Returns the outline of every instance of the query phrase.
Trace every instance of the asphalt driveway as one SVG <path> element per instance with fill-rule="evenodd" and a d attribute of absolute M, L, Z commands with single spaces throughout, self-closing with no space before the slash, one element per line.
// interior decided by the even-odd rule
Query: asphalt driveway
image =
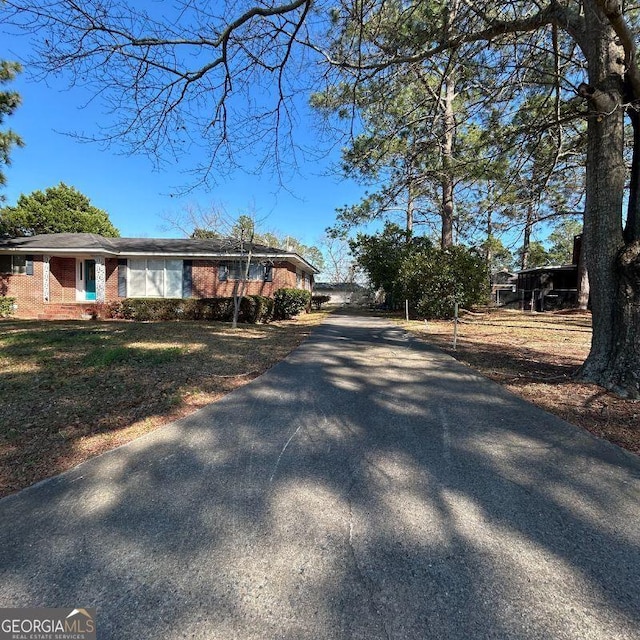
<path fill-rule="evenodd" d="M 305 344 L 266 374 L 200 412 L 0 502 L 0 606 L 97 607 L 98 639 L 120 640 L 156 638 L 249 639 L 546 639 L 640 639 L 640 459 L 520 400 L 446 356 L 379 319 L 335 315 L 322 325 Z"/>

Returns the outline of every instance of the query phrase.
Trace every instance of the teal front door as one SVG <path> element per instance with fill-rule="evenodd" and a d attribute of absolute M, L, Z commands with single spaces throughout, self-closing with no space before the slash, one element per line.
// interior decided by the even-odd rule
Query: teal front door
<path fill-rule="evenodd" d="M 85 299 L 88 301 L 96 301 L 96 264 L 95 260 L 85 260 Z"/>

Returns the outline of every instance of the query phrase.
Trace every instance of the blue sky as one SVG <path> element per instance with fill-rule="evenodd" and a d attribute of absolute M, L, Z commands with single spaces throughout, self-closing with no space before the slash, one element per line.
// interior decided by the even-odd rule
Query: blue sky
<path fill-rule="evenodd" d="M 251 175 L 239 170 L 213 188 L 199 188 L 182 197 L 170 196 L 175 187 L 188 184 L 190 178 L 182 173 L 181 165 L 169 164 L 157 171 L 147 157 L 122 155 L 116 148 L 104 149 L 95 144 L 81 142 L 63 132 L 97 133 L 100 123 L 105 123 L 104 107 L 96 102 L 82 108 L 89 96 L 77 88 L 67 90 L 64 79 L 51 77 L 37 81 L 26 71 L 7 86 L 21 93 L 23 104 L 5 123 L 23 138 L 26 147 L 12 151 L 12 165 L 6 168 L 7 186 L 3 191 L 7 204 L 14 204 L 20 194 L 44 189 L 62 182 L 75 187 L 88 196 L 94 205 L 106 211 L 123 236 L 170 237 L 180 234 L 167 228 L 162 216 L 171 216 L 187 205 L 208 206 L 212 203 L 222 205 L 230 215 L 234 215 L 253 205 L 264 230 L 294 235 L 306 244 L 315 244 L 328 226 L 334 222 L 336 207 L 357 202 L 363 191 L 358 185 L 331 174 L 331 167 L 339 158 L 339 149 L 334 149 L 327 158 L 299 162 L 299 175 L 288 176 L 283 189 L 270 174 Z M 3 34 L 0 50 L 0 59 L 20 59 L 30 51 L 27 38 Z M 299 144 L 315 146 L 314 123 L 303 117 L 295 135 Z"/>

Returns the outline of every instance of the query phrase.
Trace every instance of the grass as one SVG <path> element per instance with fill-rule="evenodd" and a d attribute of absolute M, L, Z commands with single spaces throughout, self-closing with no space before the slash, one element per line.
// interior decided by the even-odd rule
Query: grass
<path fill-rule="evenodd" d="M 88 458 L 129 441 L 161 425 L 190 413 L 248 382 L 283 358 L 304 339 L 327 313 L 311 313 L 289 322 L 278 322 L 267 325 L 246 325 L 234 331 L 227 323 L 186 322 L 172 323 L 86 322 L 82 321 L 48 322 L 2 320 L 0 324 L 0 497 L 76 465 Z"/>
<path fill-rule="evenodd" d="M 157 349 L 142 349 L 138 347 L 126 346 L 107 347 L 99 346 L 88 353 L 83 360 L 83 364 L 90 367 L 103 368 L 112 366 L 118 364 L 132 364 L 141 367 L 153 367 L 174 361 L 182 355 L 186 355 L 188 353 L 186 349 L 182 347 L 173 347 Z"/>
<path fill-rule="evenodd" d="M 400 321 L 403 326 L 421 338 L 438 346 L 456 358 L 501 384 L 517 395 L 570 422 L 635 453 L 640 454 L 640 403 L 622 399 L 596 385 L 583 383 L 575 379 L 575 374 L 589 352 L 591 337 L 591 318 L 589 312 L 561 312 L 537 314 L 498 310 L 490 313 L 465 315 L 458 327 L 457 350 L 453 350 L 453 321 L 410 322 Z"/>

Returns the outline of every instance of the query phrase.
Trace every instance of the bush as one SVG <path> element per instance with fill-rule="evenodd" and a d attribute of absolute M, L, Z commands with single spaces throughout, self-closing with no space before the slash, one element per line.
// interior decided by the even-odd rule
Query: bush
<path fill-rule="evenodd" d="M 303 311 L 309 305 L 311 298 L 311 293 L 305 290 L 290 288 L 283 288 L 277 290 L 274 295 L 274 317 L 278 320 L 289 319 Z"/>
<path fill-rule="evenodd" d="M 254 302 L 255 306 L 251 319 L 246 321 L 252 323 L 268 323 L 273 319 L 274 311 L 274 300 L 268 297 L 257 295 L 255 295 L 248 298 Z M 247 300 L 247 298 L 243 298 L 243 300 Z M 242 305 L 241 307 L 241 313 L 242 311 Z"/>
<path fill-rule="evenodd" d="M 108 317 L 119 319 L 123 319 L 141 321 L 162 321 L 173 320 L 177 318 L 183 301 L 172 299 L 136 298 L 126 298 L 126 299 L 106 305 L 106 313 Z"/>
<path fill-rule="evenodd" d="M 311 304 L 316 310 L 320 310 L 322 304 L 327 303 L 331 300 L 331 295 L 315 295 L 311 297 Z"/>
<path fill-rule="evenodd" d="M 205 298 L 203 299 L 190 299 L 183 301 L 183 309 L 181 317 L 186 320 L 222 321 L 227 322 L 231 321 L 233 316 L 233 298 Z"/>
<path fill-rule="evenodd" d="M 234 302 L 232 297 L 224 298 L 186 299 L 136 298 L 128 298 L 105 305 L 105 315 L 110 318 L 140 321 L 158 321 L 197 320 L 231 322 L 233 318 Z M 260 322 L 265 323 L 272 319 L 274 304 L 273 300 L 262 296 L 248 296 L 241 299 L 238 322 L 255 324 Z"/>
<path fill-rule="evenodd" d="M 241 300 L 238 318 L 239 322 L 254 324 L 259 322 L 266 323 L 272 319 L 274 303 L 272 299 L 263 296 L 256 295 L 244 297 Z M 233 298 L 230 298 L 231 302 L 231 313 L 229 319 L 231 321 L 233 317 Z"/>
<path fill-rule="evenodd" d="M 14 311 L 15 298 L 3 296 L 0 296 L 0 317 L 8 317 L 12 315 Z"/>
<path fill-rule="evenodd" d="M 404 299 L 408 299 L 411 307 L 419 316 L 426 318 L 449 318 L 453 316 L 455 302 L 465 308 L 486 301 L 488 293 L 488 275 L 484 259 L 476 251 L 460 246 L 444 249 L 429 247 L 422 248 L 404 259 L 399 272 L 399 295 Z"/>

